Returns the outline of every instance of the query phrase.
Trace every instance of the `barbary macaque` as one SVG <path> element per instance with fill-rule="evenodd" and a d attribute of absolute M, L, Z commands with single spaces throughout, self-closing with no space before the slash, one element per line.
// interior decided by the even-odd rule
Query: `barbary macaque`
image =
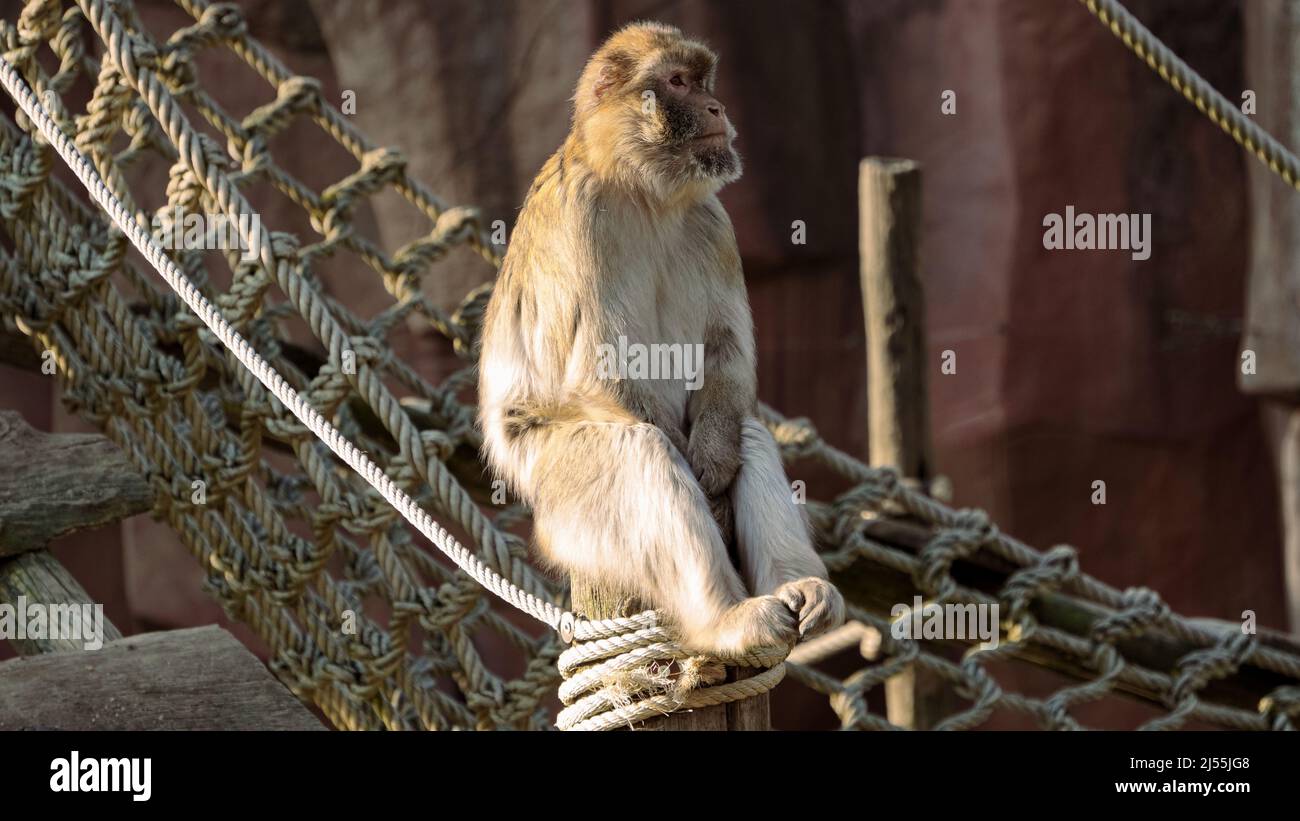
<path fill-rule="evenodd" d="M 805 514 L 793 498 L 774 439 L 757 417 L 754 331 L 734 231 L 716 192 L 742 174 L 734 130 L 714 92 L 717 57 L 708 47 L 663 24 L 637 22 L 613 34 L 588 61 L 576 89 L 571 133 L 538 174 L 525 200 L 485 317 L 480 360 L 480 416 L 488 463 L 534 511 L 534 540 L 544 562 L 635 598 L 669 616 L 687 649 L 726 658 L 790 645 L 843 622 L 844 604 L 813 547 Z M 630 344 L 654 350 L 701 350 L 701 374 L 659 373 L 652 380 L 608 371 L 607 353 Z M 740 569 L 734 567 L 726 543 L 732 532 Z"/>

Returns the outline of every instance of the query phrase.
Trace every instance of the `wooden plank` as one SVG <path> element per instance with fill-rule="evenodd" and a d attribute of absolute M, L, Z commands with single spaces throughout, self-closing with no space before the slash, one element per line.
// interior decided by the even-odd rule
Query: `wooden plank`
<path fill-rule="evenodd" d="M 0 662 L 0 730 L 66 729 L 123 730 L 322 730 L 323 725 L 268 672 L 259 660 L 226 631 L 214 625 L 135 636 L 111 642 L 99 651 L 86 653 L 59 653 Z"/>
<path fill-rule="evenodd" d="M 918 264 L 920 239 L 921 175 L 919 164 L 909 160 L 868 158 L 860 164 L 860 273 L 867 340 L 869 455 L 872 466 L 895 466 L 903 477 L 928 482 L 932 463 L 926 376 L 925 305 Z M 900 727 L 928 730 L 957 709 L 961 703 L 946 680 L 913 665 L 886 681 L 886 706 L 889 720 Z"/>
<path fill-rule="evenodd" d="M 148 483 L 120 450 L 100 434 L 49 434 L 32 429 L 17 412 L 0 410 L 0 532 L 0 557 L 43 548 L 54 538 L 81 529 L 98 527 L 151 509 L 154 496 Z"/>
<path fill-rule="evenodd" d="M 107 642 L 122 638 L 120 631 L 102 615 L 102 604 L 96 605 L 63 565 L 47 551 L 40 550 L 0 560 L 0 605 L 8 604 L 15 608 L 15 615 L 34 604 L 45 608 L 75 606 L 80 614 L 85 612 L 84 605 L 99 606 L 98 614 L 94 621 L 98 625 L 99 641 Z M 9 638 L 10 644 L 23 656 L 54 652 L 82 650 L 86 649 L 86 634 L 71 637 L 62 635 L 51 638 L 49 629 L 40 631 L 42 635 Z"/>

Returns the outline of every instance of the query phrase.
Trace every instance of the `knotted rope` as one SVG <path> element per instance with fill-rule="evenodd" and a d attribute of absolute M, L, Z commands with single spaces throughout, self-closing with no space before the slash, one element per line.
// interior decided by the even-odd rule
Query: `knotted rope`
<path fill-rule="evenodd" d="M 558 692 L 566 708 L 560 712 L 556 723 L 561 729 L 588 730 L 611 729 L 681 709 L 705 707 L 748 698 L 767 692 L 784 678 L 787 647 L 724 660 L 693 656 L 679 648 L 652 610 L 634 616 L 597 621 L 579 621 L 574 625 L 573 646 L 559 656 L 559 669 L 565 679 Z M 723 664 L 767 669 L 752 677 L 722 684 Z"/>

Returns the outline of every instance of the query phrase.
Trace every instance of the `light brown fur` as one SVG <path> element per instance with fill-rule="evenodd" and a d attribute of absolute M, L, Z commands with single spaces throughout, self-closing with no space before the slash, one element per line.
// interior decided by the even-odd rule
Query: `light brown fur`
<path fill-rule="evenodd" d="M 480 363 L 480 416 L 489 463 L 534 510 L 535 542 L 547 562 L 630 594 L 669 614 L 690 649 L 726 656 L 792 643 L 843 621 L 843 603 L 811 545 L 806 518 L 792 498 L 773 438 L 757 419 L 753 329 L 734 232 L 715 193 L 740 175 L 740 162 L 732 147 L 735 132 L 713 94 L 716 56 L 669 26 L 644 22 L 619 30 L 591 58 L 577 87 L 571 134 L 538 174 L 519 217 L 485 320 Z M 642 345 L 702 346 L 703 380 L 611 378 L 600 370 L 598 352 L 621 338 Z M 733 568 L 726 546 L 732 525 L 742 570 Z"/>

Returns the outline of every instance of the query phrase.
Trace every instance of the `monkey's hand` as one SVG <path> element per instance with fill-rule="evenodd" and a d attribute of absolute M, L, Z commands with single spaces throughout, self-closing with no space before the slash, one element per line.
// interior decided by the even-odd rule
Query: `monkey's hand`
<path fill-rule="evenodd" d="M 798 632 L 802 640 L 838 626 L 844 622 L 845 606 L 841 594 L 829 581 L 817 577 L 809 577 L 785 583 L 775 592 L 775 596 L 785 603 L 798 620 Z"/>
<path fill-rule="evenodd" d="M 741 420 L 720 414 L 710 414 L 698 418 L 691 430 L 686 454 L 693 472 L 707 496 L 714 497 L 721 495 L 733 483 L 740 466 L 740 442 Z"/>

